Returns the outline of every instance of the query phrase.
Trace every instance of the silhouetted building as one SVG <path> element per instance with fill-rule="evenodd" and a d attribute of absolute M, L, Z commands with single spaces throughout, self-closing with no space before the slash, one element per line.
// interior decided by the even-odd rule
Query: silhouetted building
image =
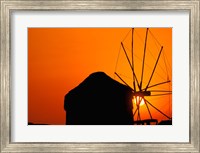
<path fill-rule="evenodd" d="M 133 125 L 132 100 L 132 90 L 128 87 L 114 80 L 102 72 L 97 72 L 92 74 L 87 78 L 83 82 L 73 89 L 67 94 L 65 95 L 64 106 L 66 113 L 66 124 L 75 125 Z"/>

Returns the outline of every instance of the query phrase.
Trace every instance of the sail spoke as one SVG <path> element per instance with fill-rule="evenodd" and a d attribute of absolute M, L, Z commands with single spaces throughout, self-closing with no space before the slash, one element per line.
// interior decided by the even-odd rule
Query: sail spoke
<path fill-rule="evenodd" d="M 135 80 L 134 71 L 134 57 L 133 46 L 134 44 L 133 43 L 134 29 L 133 27 L 132 29 L 132 61 L 133 75 L 133 84 L 134 92 L 136 92 Z"/>
<path fill-rule="evenodd" d="M 147 103 L 145 100 L 145 104 L 146 106 L 151 119 L 152 119 L 152 116 Z"/>
<path fill-rule="evenodd" d="M 141 76 L 140 87 L 142 88 L 143 77 L 144 69 L 144 65 L 146 52 L 146 47 L 148 34 L 148 27 L 146 31 L 146 36 L 145 40 L 144 49 L 143 61 L 142 66 L 142 72 Z"/>
<path fill-rule="evenodd" d="M 162 82 L 149 86 L 148 87 L 147 89 L 158 86 L 164 84 L 171 82 L 169 79 L 168 81 Z M 147 88 L 143 89 L 141 90 L 147 90 L 145 89 Z"/>
<path fill-rule="evenodd" d="M 138 106 L 137 108 L 133 114 L 133 118 L 138 110 Z"/>
<path fill-rule="evenodd" d="M 126 51 L 122 42 L 121 43 L 121 44 L 127 59 L 132 71 L 134 75 L 134 79 L 135 78 L 139 89 L 141 90 L 140 86 L 134 71 L 128 56 Z"/>
<path fill-rule="evenodd" d="M 172 119 L 164 113 L 153 105 L 148 101 L 145 99 L 144 99 L 147 103 L 159 112 L 163 115 L 169 119 Z"/>
<path fill-rule="evenodd" d="M 120 80 L 130 88 L 133 90 L 121 77 L 115 72 L 115 73 Z"/>
<path fill-rule="evenodd" d="M 150 95 L 153 96 L 158 96 L 169 95 L 173 93 L 166 93 L 164 94 L 160 94 Z"/>
<path fill-rule="evenodd" d="M 151 76 L 147 85 L 145 89 L 145 91 L 146 91 L 150 83 L 156 68 L 159 60 L 160 58 L 161 52 L 162 54 L 163 47 L 164 46 L 162 46 L 160 51 L 158 57 L 154 66 L 154 68 L 152 72 Z"/>

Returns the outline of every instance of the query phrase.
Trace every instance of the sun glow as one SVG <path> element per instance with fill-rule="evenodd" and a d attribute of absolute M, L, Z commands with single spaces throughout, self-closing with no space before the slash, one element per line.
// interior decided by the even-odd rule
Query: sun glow
<path fill-rule="evenodd" d="M 132 102 L 136 105 L 140 105 L 141 106 L 145 104 L 144 99 L 142 97 L 138 96 L 134 96 L 132 101 L 134 101 Z"/>

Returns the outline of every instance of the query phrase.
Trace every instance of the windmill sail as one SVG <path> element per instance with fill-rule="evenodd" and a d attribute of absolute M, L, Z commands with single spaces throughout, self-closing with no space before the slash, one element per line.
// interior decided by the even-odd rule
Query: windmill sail
<path fill-rule="evenodd" d="M 134 107 L 133 111 L 134 121 L 137 124 L 149 124 L 152 122 L 158 123 L 158 121 L 165 120 L 172 120 L 172 111 L 171 107 L 172 103 L 172 70 L 170 60 L 171 62 L 171 42 L 165 42 L 163 38 L 158 31 L 165 30 L 171 31 L 170 27 L 165 29 L 149 28 L 131 28 L 127 33 L 122 41 L 121 40 L 119 55 L 117 61 L 115 72 L 116 76 L 116 80 L 132 88 L 133 95 L 133 103 Z M 165 43 L 159 42 L 159 38 Z M 170 38 L 170 32 L 169 35 Z"/>

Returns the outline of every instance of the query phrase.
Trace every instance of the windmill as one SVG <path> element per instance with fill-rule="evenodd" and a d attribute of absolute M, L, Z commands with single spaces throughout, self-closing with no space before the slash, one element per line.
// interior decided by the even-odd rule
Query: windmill
<path fill-rule="evenodd" d="M 134 124 L 158 124 L 158 119 L 154 117 L 162 116 L 161 119 L 164 120 L 172 120 L 171 113 L 171 97 L 172 93 L 171 68 L 170 63 L 167 58 L 165 51 L 165 46 L 161 44 L 153 33 L 154 29 L 145 28 L 131 28 L 123 40 L 121 41 L 119 53 L 115 70 L 115 74 L 117 77 L 117 79 L 127 86 L 131 88 L 133 93 L 133 114 Z M 151 97 L 160 97 L 155 100 Z M 168 113 L 166 113 L 166 108 L 169 108 Z M 124 60 L 120 62 L 120 56 Z M 162 103 L 164 103 L 169 106 L 163 106 Z M 159 108 L 155 105 L 161 105 Z M 121 68 L 119 68 L 120 63 L 121 63 Z M 124 54 L 120 54 L 121 51 Z M 165 108 L 165 111 L 161 110 Z M 146 114 L 145 116 L 142 114 Z"/>

